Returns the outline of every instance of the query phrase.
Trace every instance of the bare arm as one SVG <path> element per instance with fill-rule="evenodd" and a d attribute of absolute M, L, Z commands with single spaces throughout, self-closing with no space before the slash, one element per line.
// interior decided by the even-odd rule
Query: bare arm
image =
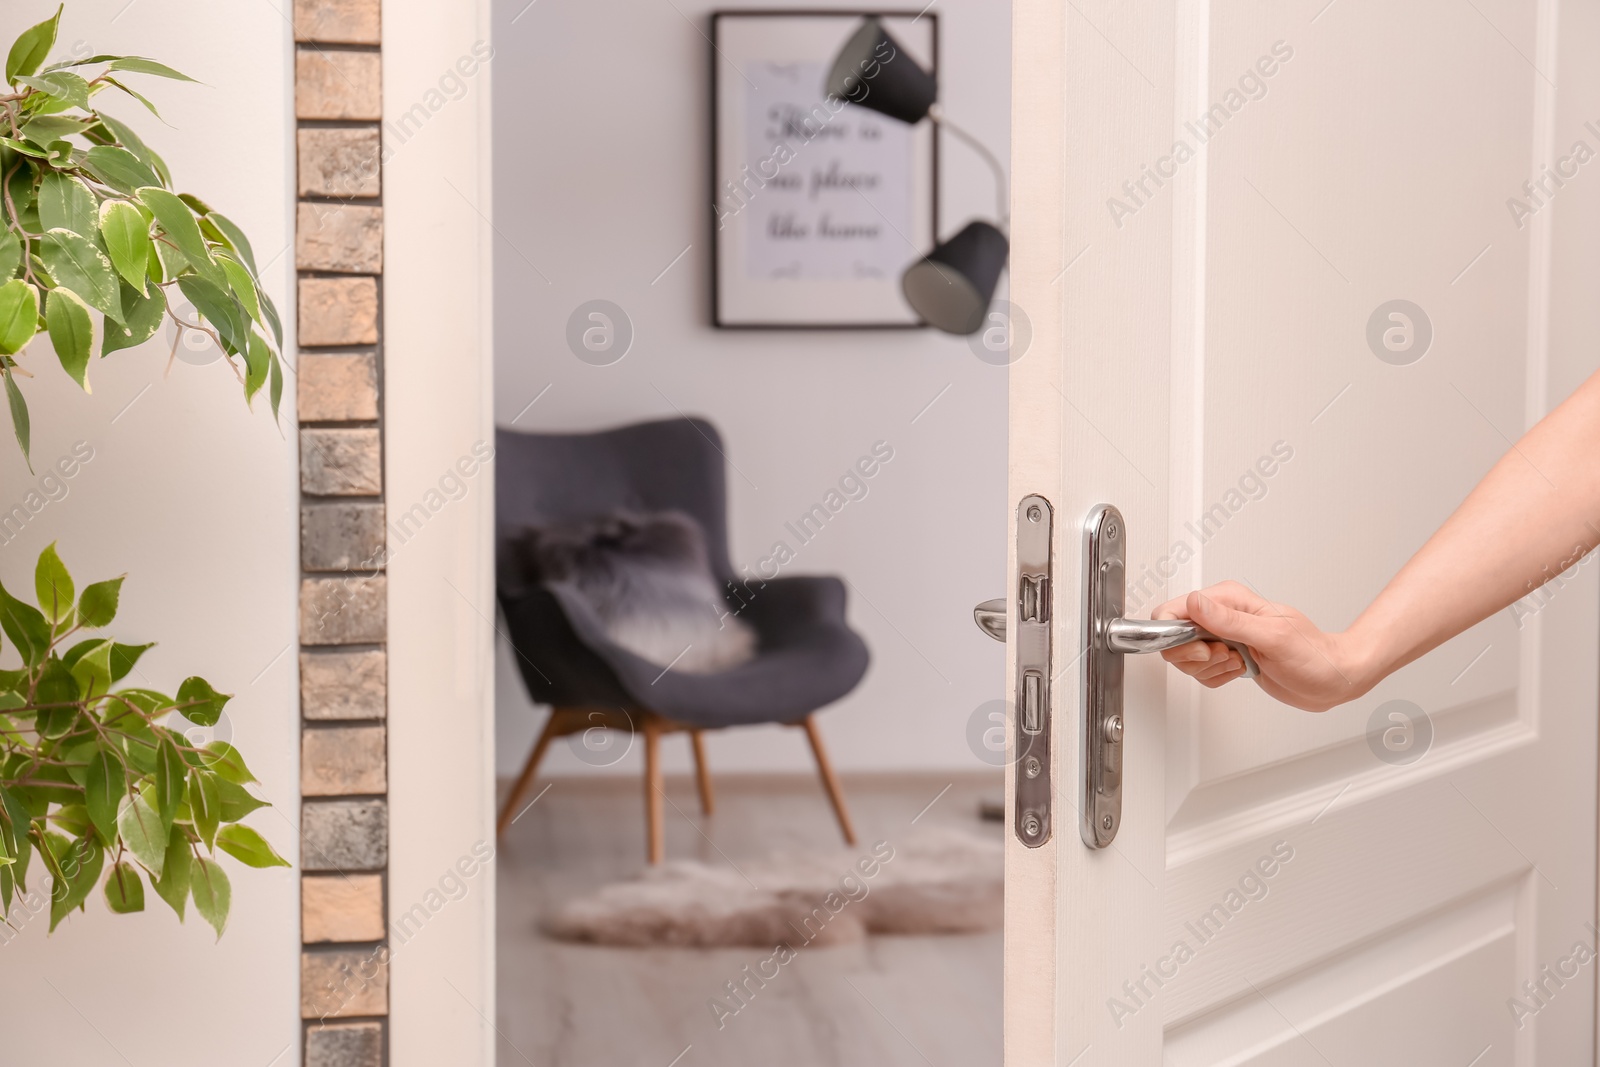
<path fill-rule="evenodd" d="M 1346 632 L 1325 634 L 1294 608 L 1269 602 L 1237 583 L 1225 582 L 1168 602 L 1156 611 L 1156 618 L 1193 618 L 1216 635 L 1248 643 L 1261 663 L 1260 685 L 1275 698 L 1299 708 L 1320 711 L 1361 696 L 1389 674 L 1523 596 L 1571 566 L 1600 542 L 1600 376 L 1597 372 L 1515 444 Z M 1240 657 L 1218 642 L 1195 642 L 1163 653 L 1168 661 L 1212 688 L 1242 675 Z"/>

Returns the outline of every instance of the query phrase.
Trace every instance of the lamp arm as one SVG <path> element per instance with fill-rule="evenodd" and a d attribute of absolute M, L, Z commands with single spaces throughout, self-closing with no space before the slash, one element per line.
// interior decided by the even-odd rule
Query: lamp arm
<path fill-rule="evenodd" d="M 992 170 L 996 183 L 997 212 L 1002 232 L 1009 232 L 1009 215 L 1008 202 L 1009 179 L 1004 167 L 992 151 L 973 135 L 949 119 L 938 104 L 929 107 L 928 114 L 933 123 L 947 130 L 973 148 Z"/>

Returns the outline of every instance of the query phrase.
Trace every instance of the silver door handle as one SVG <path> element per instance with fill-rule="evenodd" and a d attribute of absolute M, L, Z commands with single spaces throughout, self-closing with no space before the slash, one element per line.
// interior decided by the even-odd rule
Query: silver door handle
<path fill-rule="evenodd" d="M 996 598 L 979 603 L 973 610 L 975 622 L 981 630 L 996 640 L 1002 642 L 1006 640 L 1007 625 L 1006 614 L 1006 602 L 1004 598 Z"/>
<path fill-rule="evenodd" d="M 1106 647 L 1116 652 L 1137 654 L 1162 651 L 1195 641 L 1219 641 L 1238 653 L 1242 659 L 1246 679 L 1259 676 L 1259 667 L 1249 649 L 1241 642 L 1220 638 L 1189 620 L 1142 620 L 1115 618 L 1107 621 L 1104 635 Z"/>
<path fill-rule="evenodd" d="M 1253 678 L 1259 676 L 1259 667 L 1250 651 L 1243 643 L 1217 637 L 1190 620 L 1140 620 L 1116 618 L 1107 622 L 1104 635 L 1106 647 L 1115 652 L 1135 654 L 1161 651 L 1199 640 L 1221 642 L 1240 654 L 1244 667 L 1244 677 Z M 980 603 L 973 608 L 975 623 L 988 635 L 1002 642 L 1006 639 L 1006 600 L 999 598 Z"/>

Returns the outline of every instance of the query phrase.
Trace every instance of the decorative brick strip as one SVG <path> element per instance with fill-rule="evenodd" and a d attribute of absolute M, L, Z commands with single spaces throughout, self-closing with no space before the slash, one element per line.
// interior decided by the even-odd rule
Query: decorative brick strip
<path fill-rule="evenodd" d="M 296 362 L 301 484 L 300 690 L 302 721 L 301 768 L 301 1013 L 305 1023 L 304 1067 L 383 1067 L 387 1063 L 388 941 L 385 898 L 388 839 L 386 732 L 387 614 L 383 485 L 381 287 L 382 264 L 380 0 L 294 0 L 298 191 L 296 243 L 299 354 Z"/>

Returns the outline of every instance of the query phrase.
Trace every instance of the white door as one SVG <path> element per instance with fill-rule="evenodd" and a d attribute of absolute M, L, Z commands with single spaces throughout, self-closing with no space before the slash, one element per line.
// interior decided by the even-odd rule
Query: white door
<path fill-rule="evenodd" d="M 1010 500 L 1045 496 L 1053 519 L 1050 839 L 1030 848 L 1008 812 L 1005 1061 L 1013 1067 L 1203 1065 L 1591 1065 L 1595 1044 L 1597 656 L 1600 588 L 1589 565 L 1436 650 L 1352 704 L 1315 716 L 1275 704 L 1249 681 L 1210 692 L 1147 655 L 1126 658 L 1121 823 L 1109 848 L 1087 848 L 1079 831 L 1083 523 L 1095 505 L 1113 504 L 1124 516 L 1128 615 L 1143 617 L 1166 598 L 1230 577 L 1303 610 L 1327 630 L 1345 628 L 1519 434 L 1600 364 L 1600 11 L 1558 0 L 1016 1 L 1012 300 L 1031 320 L 1032 340 L 1013 366 Z"/>

